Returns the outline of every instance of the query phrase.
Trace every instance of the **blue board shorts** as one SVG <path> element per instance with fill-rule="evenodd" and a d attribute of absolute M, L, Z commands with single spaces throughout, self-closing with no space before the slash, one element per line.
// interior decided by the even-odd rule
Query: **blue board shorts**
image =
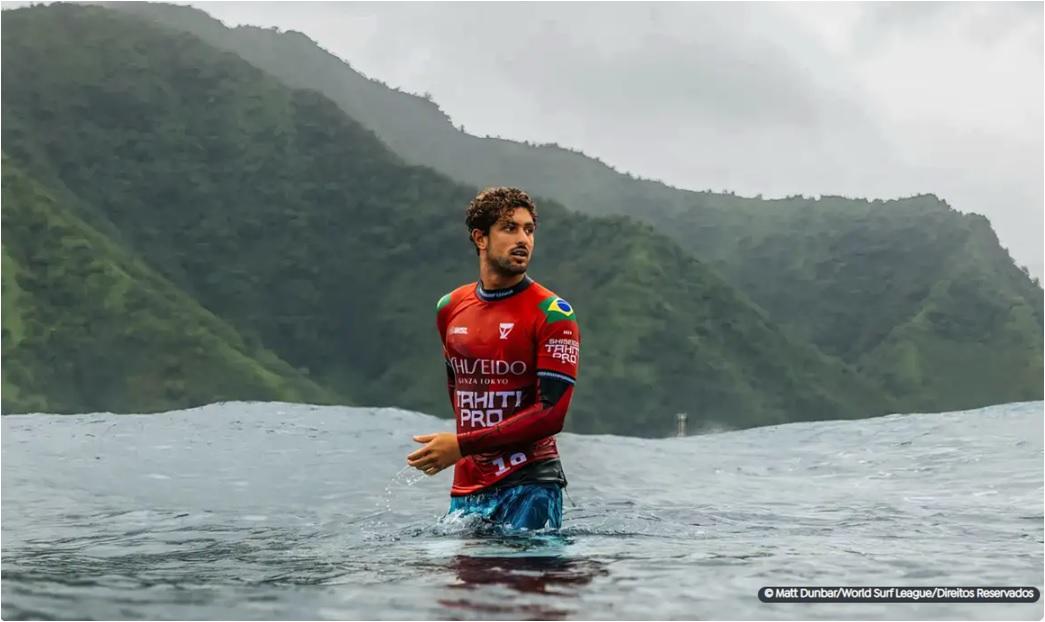
<path fill-rule="evenodd" d="M 557 484 L 521 484 L 463 496 L 452 496 L 448 513 L 460 512 L 464 515 L 478 514 L 483 518 L 496 524 L 531 530 L 546 528 L 560 529 L 562 521 L 562 487 Z"/>

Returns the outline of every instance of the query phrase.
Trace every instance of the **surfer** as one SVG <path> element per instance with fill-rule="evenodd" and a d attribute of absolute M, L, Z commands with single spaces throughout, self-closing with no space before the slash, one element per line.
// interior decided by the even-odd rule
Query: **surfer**
<path fill-rule="evenodd" d="M 534 249 L 538 210 L 529 196 L 519 188 L 493 187 L 481 191 L 467 206 L 466 226 L 479 259 L 479 281 L 460 286 L 438 299 L 436 323 L 443 346 L 448 393 L 456 421 L 456 431 L 413 436 L 423 446 L 407 456 L 407 463 L 431 476 L 454 464 L 449 512 L 476 513 L 494 522 L 527 529 L 560 528 L 562 516 L 562 490 L 567 484 L 553 436 L 562 430 L 577 376 L 580 334 L 574 307 L 526 274 Z"/>

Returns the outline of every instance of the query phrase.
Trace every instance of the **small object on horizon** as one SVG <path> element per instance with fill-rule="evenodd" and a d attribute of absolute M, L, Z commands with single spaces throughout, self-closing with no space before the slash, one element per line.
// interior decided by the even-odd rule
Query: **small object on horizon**
<path fill-rule="evenodd" d="M 679 413 L 676 415 L 677 419 L 677 437 L 682 437 L 686 436 L 686 431 L 687 413 Z"/>

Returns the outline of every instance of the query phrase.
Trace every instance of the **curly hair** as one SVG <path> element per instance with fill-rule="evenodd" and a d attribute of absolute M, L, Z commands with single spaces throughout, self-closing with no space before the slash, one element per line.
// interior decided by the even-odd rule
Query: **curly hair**
<path fill-rule="evenodd" d="M 484 189 L 470 202 L 466 210 L 466 224 L 468 228 L 470 239 L 472 229 L 480 229 L 485 235 L 489 235 L 491 227 L 502 218 L 517 208 L 524 208 L 529 211 L 536 227 L 538 218 L 536 205 L 526 192 L 516 187 L 497 186 Z M 480 250 L 476 245 L 475 250 L 478 255 Z"/>

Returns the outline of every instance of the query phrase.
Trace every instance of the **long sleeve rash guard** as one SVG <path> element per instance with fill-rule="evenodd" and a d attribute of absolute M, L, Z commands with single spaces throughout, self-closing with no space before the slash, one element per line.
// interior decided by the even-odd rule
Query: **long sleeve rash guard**
<path fill-rule="evenodd" d="M 451 495 L 471 494 L 487 488 L 527 465 L 559 457 L 554 437 L 562 429 L 577 377 L 580 337 L 575 311 L 569 303 L 527 276 L 514 287 L 498 290 L 483 289 L 481 282 L 464 285 L 443 296 L 437 304 L 437 323 L 446 364 L 448 393 L 455 415 L 458 441 L 463 457 L 456 465 Z"/>

